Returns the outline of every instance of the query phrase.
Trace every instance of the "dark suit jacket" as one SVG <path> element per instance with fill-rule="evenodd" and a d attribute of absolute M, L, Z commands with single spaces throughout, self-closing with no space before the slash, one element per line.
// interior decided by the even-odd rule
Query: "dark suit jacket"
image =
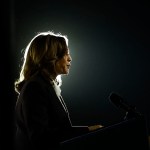
<path fill-rule="evenodd" d="M 64 108 L 60 100 L 57 96 L 55 91 L 52 85 L 39 73 L 33 77 L 25 83 L 19 96 L 16 105 L 16 120 L 17 128 L 15 142 L 16 140 L 16 149 L 14 150 L 31 150 L 29 149 L 35 150 L 33 149 L 40 150 L 38 149 L 44 150 L 59 149 L 59 144 L 60 142 L 71 138 L 88 132 L 88 130 L 87 126 L 72 126 L 69 116 L 69 114 Z"/>

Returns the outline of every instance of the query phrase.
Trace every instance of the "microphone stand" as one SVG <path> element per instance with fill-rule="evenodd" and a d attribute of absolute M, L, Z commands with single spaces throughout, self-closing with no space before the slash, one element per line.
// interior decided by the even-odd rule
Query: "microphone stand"
<path fill-rule="evenodd" d="M 136 107 L 133 107 L 133 108 L 127 111 L 126 112 L 126 116 L 125 114 L 124 120 L 128 120 L 129 119 L 142 117 L 142 114 L 136 110 Z"/>

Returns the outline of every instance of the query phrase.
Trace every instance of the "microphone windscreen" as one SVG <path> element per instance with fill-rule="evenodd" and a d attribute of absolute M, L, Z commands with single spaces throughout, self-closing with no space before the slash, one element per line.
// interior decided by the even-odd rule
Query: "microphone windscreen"
<path fill-rule="evenodd" d="M 113 93 L 110 94 L 109 98 L 112 103 L 119 107 L 123 99 L 122 97 L 117 94 L 113 92 Z"/>

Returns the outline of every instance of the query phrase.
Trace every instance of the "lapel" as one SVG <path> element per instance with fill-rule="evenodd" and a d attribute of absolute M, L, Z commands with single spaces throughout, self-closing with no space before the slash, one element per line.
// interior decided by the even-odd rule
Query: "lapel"
<path fill-rule="evenodd" d="M 61 89 L 60 88 L 54 80 L 52 80 L 51 84 L 52 84 L 55 92 L 57 96 L 65 111 L 68 113 L 68 110 L 66 105 L 61 95 Z"/>
<path fill-rule="evenodd" d="M 68 110 L 66 105 L 61 95 L 58 97 L 60 101 L 63 106 L 63 107 L 68 114 Z"/>

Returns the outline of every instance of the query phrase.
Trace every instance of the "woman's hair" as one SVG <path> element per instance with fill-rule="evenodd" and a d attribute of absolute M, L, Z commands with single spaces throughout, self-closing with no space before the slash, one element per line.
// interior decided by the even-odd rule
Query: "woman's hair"
<path fill-rule="evenodd" d="M 23 64 L 22 65 L 19 78 L 15 81 L 14 86 L 15 84 L 15 91 L 19 94 L 24 84 L 24 82 L 34 75 L 39 71 L 45 74 L 47 78 L 50 78 L 51 76 L 55 76 L 56 72 L 55 71 L 55 67 L 56 61 L 62 58 L 66 53 L 68 49 L 68 39 L 66 35 L 63 35 L 59 33 L 55 34 L 54 32 L 49 31 L 45 32 L 41 32 L 39 33 L 35 36 L 33 38 L 29 43 L 25 49 L 24 54 Z M 57 80 L 61 83 L 61 75 L 57 76 Z"/>

